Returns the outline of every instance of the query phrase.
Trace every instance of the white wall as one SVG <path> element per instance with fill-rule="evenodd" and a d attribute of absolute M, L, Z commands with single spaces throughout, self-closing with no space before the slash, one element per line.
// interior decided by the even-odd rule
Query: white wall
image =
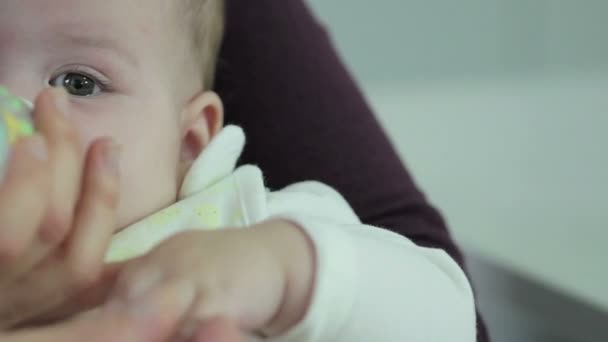
<path fill-rule="evenodd" d="M 329 28 L 346 60 L 363 86 L 388 132 L 422 186 L 443 211 L 456 235 L 465 246 L 509 267 L 592 303 L 608 307 L 608 272 L 604 271 L 608 258 L 608 165 L 608 32 L 608 1 L 524 0 L 375 0 L 310 0 Z"/>

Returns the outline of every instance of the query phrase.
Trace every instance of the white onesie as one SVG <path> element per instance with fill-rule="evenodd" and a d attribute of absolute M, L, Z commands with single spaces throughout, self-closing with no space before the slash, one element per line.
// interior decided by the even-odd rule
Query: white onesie
<path fill-rule="evenodd" d="M 476 338 L 476 326 L 473 294 L 467 279 L 460 267 L 442 250 L 419 247 L 404 237 L 386 230 L 362 224 L 348 204 L 336 191 L 318 182 L 297 183 L 279 191 L 272 192 L 265 188 L 262 172 L 257 167 L 249 165 L 234 169 L 245 143 L 245 136 L 240 128 L 228 125 L 216 136 L 195 161 L 182 186 L 177 203 L 132 225 L 115 235 L 107 256 L 107 261 L 121 261 L 144 254 L 163 240 L 177 233 L 194 229 L 210 230 L 225 227 L 245 227 L 272 218 L 282 218 L 298 224 L 311 237 L 317 257 L 316 279 L 311 305 L 304 319 L 286 334 L 271 340 L 279 342 L 417 342 L 427 341 L 474 342 Z"/>

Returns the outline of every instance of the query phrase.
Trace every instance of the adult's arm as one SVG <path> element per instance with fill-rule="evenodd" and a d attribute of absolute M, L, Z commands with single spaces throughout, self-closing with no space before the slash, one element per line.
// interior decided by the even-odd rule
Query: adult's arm
<path fill-rule="evenodd" d="M 248 134 L 248 142 L 241 162 L 257 164 L 264 170 L 267 183 L 274 190 L 298 181 L 317 180 L 333 186 L 346 198 L 364 223 L 389 229 L 410 239 L 418 245 L 443 249 L 464 269 L 464 259 L 452 239 L 440 214 L 430 205 L 414 183 L 378 123 L 358 88 L 341 62 L 326 32 L 315 20 L 303 0 L 268 0 L 246 1 L 228 0 L 226 34 L 220 57 L 216 86 L 225 103 L 228 122 L 242 126 Z M 484 326 L 479 319 L 479 342 L 489 341 Z"/>

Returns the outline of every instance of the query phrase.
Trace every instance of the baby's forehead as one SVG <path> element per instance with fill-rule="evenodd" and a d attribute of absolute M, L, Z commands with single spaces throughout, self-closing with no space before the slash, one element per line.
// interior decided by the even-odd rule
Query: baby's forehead
<path fill-rule="evenodd" d="M 155 72 L 174 74 L 183 70 L 177 66 L 189 63 L 185 60 L 189 41 L 183 29 L 176 28 L 182 26 L 176 4 L 183 1 L 148 0 L 0 0 L 0 45 L 4 49 L 4 54 L 38 56 L 48 56 L 56 63 L 62 63 L 67 55 L 77 55 L 74 62 L 86 64 L 106 64 L 120 64 L 118 68 L 120 72 L 137 64 L 139 68 L 151 72 L 152 68 L 164 70 Z M 10 51 L 23 51 L 19 53 Z"/>
<path fill-rule="evenodd" d="M 1 0 L 0 5 L 0 39 L 12 37 L 17 40 L 54 46 L 60 43 L 69 43 L 70 46 L 79 45 L 89 46 L 136 49 L 145 48 L 149 49 L 174 42 L 176 38 L 175 27 L 178 20 L 175 9 L 174 1 L 158 0 L 53 0 Z M 170 46 L 163 46 L 166 50 Z"/>
<path fill-rule="evenodd" d="M 58 0 L 1 0 L 0 5 L 0 24 L 7 23 L 5 27 L 20 28 L 19 32 L 36 33 L 50 32 L 57 33 L 68 30 L 75 30 L 88 32 L 97 31 L 112 33 L 118 39 L 131 37 L 130 33 L 137 32 L 144 34 L 161 34 L 171 29 L 178 20 L 176 13 L 174 1 L 158 0 Z"/>

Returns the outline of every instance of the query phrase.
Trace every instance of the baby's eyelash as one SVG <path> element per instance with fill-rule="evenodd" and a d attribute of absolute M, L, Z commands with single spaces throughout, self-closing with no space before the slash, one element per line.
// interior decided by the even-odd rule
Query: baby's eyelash
<path fill-rule="evenodd" d="M 69 66 L 57 73 L 53 78 L 54 78 L 60 75 L 73 73 L 76 74 L 80 74 L 89 78 L 95 81 L 103 92 L 113 92 L 113 85 L 111 80 L 90 68 L 82 66 Z"/>
<path fill-rule="evenodd" d="M 65 73 L 67 72 L 70 73 L 76 73 L 81 74 L 98 82 L 100 87 L 102 91 L 106 91 L 107 92 L 112 90 L 112 83 L 109 79 L 104 77 L 101 75 L 96 75 L 92 72 L 83 67 L 77 66 L 68 71 L 63 72 Z"/>

